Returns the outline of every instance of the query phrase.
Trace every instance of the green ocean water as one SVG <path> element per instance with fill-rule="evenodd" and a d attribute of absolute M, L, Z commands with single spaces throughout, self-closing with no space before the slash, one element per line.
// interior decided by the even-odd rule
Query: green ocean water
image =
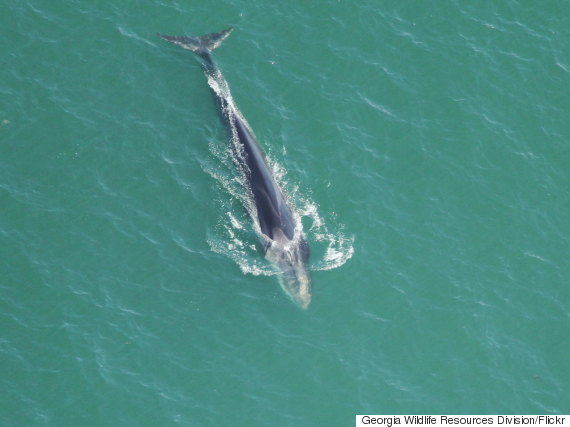
<path fill-rule="evenodd" d="M 136 2 L 0 0 L 0 335 L 1 426 L 52 426 L 353 425 L 355 414 L 566 414 L 570 413 L 570 88 L 570 3 L 566 1 L 328 1 L 314 2 L 180 1 Z M 313 300 L 306 312 L 289 301 L 264 259 L 251 224 L 238 198 L 227 155 L 227 139 L 202 70 L 193 55 L 161 40 L 154 33 L 199 35 L 231 26 L 236 30 L 213 54 L 232 89 L 234 99 L 256 133 L 292 203 L 311 245 Z"/>

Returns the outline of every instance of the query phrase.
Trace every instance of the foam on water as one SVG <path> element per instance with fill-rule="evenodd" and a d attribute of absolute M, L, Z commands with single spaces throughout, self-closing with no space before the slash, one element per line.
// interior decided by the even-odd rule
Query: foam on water
<path fill-rule="evenodd" d="M 218 201 L 222 213 L 213 234 L 209 237 L 208 242 L 213 251 L 227 256 L 237 263 L 243 272 L 258 275 L 273 275 L 277 274 L 268 262 L 261 257 L 258 242 L 261 231 L 247 191 L 243 191 L 243 185 L 240 178 L 212 170 L 212 164 L 203 164 L 204 168 L 220 185 L 226 195 L 220 194 Z M 293 186 L 285 179 L 284 168 L 268 158 L 268 162 L 280 187 L 292 211 L 296 225 L 297 235 L 304 234 L 311 248 L 311 257 L 309 267 L 310 271 L 320 271 L 338 268 L 345 264 L 354 254 L 354 237 L 346 234 L 343 224 L 338 222 L 333 214 L 324 216 L 319 213 L 317 203 L 309 197 L 301 193 L 298 186 Z M 310 222 L 308 230 L 303 229 L 303 220 Z M 240 208 L 245 208 L 248 214 L 238 212 Z M 218 153 L 218 149 L 212 149 L 212 155 Z M 255 231 L 256 236 L 250 231 Z"/>
<path fill-rule="evenodd" d="M 207 161 L 202 164 L 205 171 L 217 181 L 230 199 L 221 195 L 218 200 L 222 214 L 213 234 L 208 239 L 209 247 L 215 252 L 225 255 L 238 264 L 242 272 L 257 275 L 273 275 L 278 274 L 268 261 L 261 259 L 258 244 L 259 238 L 264 239 L 257 217 L 257 212 L 252 202 L 251 192 L 238 156 L 243 155 L 237 136 L 237 130 L 232 126 L 231 143 L 215 141 L 209 141 L 210 152 L 219 161 L 215 164 Z M 354 238 L 346 235 L 342 224 L 335 221 L 335 215 L 322 216 L 319 212 L 317 203 L 299 189 L 299 185 L 291 183 L 287 178 L 287 171 L 283 166 L 266 154 L 266 160 L 278 185 L 291 209 L 295 223 L 295 242 L 305 236 L 312 248 L 309 269 L 313 271 L 328 270 L 342 266 L 354 253 L 353 242 Z M 215 77 L 208 75 L 208 84 L 217 95 L 223 97 L 226 103 L 223 114 L 237 114 L 250 127 L 239 111 L 235 104 L 226 81 L 219 73 Z M 249 214 L 249 219 L 235 211 L 238 204 Z M 303 228 L 303 219 L 311 225 L 306 232 Z M 252 235 L 251 230 L 255 231 L 257 239 Z"/>

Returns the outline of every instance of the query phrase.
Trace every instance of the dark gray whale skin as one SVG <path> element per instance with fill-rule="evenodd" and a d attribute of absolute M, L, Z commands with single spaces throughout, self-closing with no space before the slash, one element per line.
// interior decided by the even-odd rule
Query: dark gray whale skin
<path fill-rule="evenodd" d="M 213 91 L 221 118 L 231 134 L 234 143 L 233 148 L 238 164 L 247 180 L 247 189 L 250 193 L 257 218 L 261 234 L 260 238 L 262 242 L 266 258 L 270 261 L 281 271 L 280 284 L 288 295 L 302 308 L 307 308 L 311 300 L 311 287 L 307 264 L 309 257 L 309 247 L 302 233 L 296 229 L 296 225 L 291 210 L 274 178 L 263 153 L 250 127 L 231 99 L 228 84 L 213 59 L 211 54 L 231 32 L 232 27 L 220 32 L 197 37 L 157 35 L 166 40 L 195 53 L 201 57 L 203 68 L 208 78 L 213 80 L 218 88 Z"/>

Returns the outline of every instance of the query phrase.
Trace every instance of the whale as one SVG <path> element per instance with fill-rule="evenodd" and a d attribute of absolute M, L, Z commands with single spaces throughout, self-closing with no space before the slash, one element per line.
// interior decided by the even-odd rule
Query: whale
<path fill-rule="evenodd" d="M 305 235 L 293 216 L 291 207 L 273 174 L 265 155 L 248 123 L 233 101 L 228 84 L 213 58 L 211 53 L 234 31 L 232 27 L 222 31 L 200 36 L 173 36 L 157 34 L 161 38 L 196 54 L 201 61 L 202 67 L 214 95 L 220 117 L 228 131 L 236 164 L 243 178 L 244 186 L 252 206 L 248 211 L 259 235 L 265 258 L 277 269 L 279 282 L 286 294 L 301 308 L 306 309 L 311 301 L 311 283 L 308 265 L 310 250 Z"/>

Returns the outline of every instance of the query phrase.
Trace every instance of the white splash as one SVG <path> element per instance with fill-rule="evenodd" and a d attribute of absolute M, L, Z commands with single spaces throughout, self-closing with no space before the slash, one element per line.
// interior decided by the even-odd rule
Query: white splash
<path fill-rule="evenodd" d="M 218 182 L 222 191 L 217 199 L 223 213 L 208 240 L 211 250 L 229 257 L 238 265 L 243 273 L 257 275 L 274 275 L 279 274 L 275 269 L 261 254 L 261 245 L 258 237 L 262 235 L 260 228 L 255 207 L 251 200 L 251 193 L 237 157 L 241 152 L 237 137 L 236 130 L 232 128 L 232 145 L 220 141 L 210 142 L 209 147 L 218 162 L 202 164 L 203 169 Z M 291 209 L 294 218 L 296 231 L 295 240 L 299 239 L 304 235 L 311 248 L 309 270 L 314 271 L 330 270 L 342 266 L 354 255 L 354 237 L 345 235 L 343 224 L 337 223 L 335 213 L 320 215 L 317 204 L 299 190 L 299 185 L 289 182 L 286 169 L 267 155 L 266 159 L 275 179 Z M 208 83 L 214 92 L 223 98 L 226 104 L 222 106 L 225 114 L 237 114 L 247 123 L 235 106 L 228 85 L 221 76 L 208 76 Z M 304 221 L 308 226 L 308 230 L 303 229 Z M 230 195 L 229 199 L 222 194 Z"/>

